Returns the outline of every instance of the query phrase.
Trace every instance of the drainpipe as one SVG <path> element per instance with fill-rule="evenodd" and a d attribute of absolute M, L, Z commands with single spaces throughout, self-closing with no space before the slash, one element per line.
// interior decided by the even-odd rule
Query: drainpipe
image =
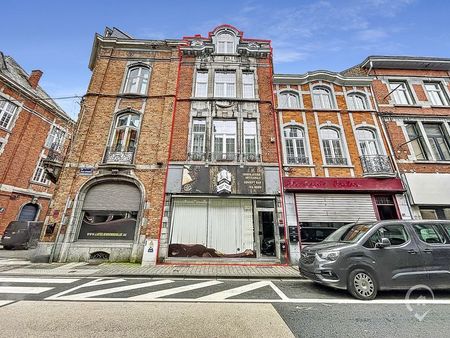
<path fill-rule="evenodd" d="M 58 227 L 58 229 L 57 234 L 53 245 L 52 248 L 49 259 L 49 263 L 52 263 L 53 261 L 54 255 L 56 251 L 56 247 L 57 247 L 61 231 L 62 225 L 62 224 Z M 69 204 L 70 204 L 70 196 L 68 196 L 66 202 L 64 210 L 62 215 L 61 222 L 62 222 L 66 219 L 65 218 Z"/>

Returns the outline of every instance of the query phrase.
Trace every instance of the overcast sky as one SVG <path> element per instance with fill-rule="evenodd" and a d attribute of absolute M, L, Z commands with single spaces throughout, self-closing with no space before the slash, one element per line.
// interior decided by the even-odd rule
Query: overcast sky
<path fill-rule="evenodd" d="M 320 69 L 340 71 L 359 63 L 369 55 L 412 55 L 450 57 L 450 0 L 339 0 L 317 1 L 310 0 L 278 1 L 249 0 L 237 1 L 119 1 L 115 0 L 39 1 L 2 1 L 0 50 L 16 59 L 28 72 L 34 69 L 42 69 L 44 74 L 40 84 L 52 97 L 84 95 L 91 74 L 87 66 L 95 32 L 103 34 L 105 26 L 117 27 L 135 37 L 152 39 L 179 38 L 196 34 L 205 35 L 217 25 L 226 23 L 236 26 L 247 37 L 273 40 L 275 71 L 279 73 L 300 73 Z M 79 108 L 76 100 L 58 100 L 59 104 L 72 116 L 76 118 Z"/>

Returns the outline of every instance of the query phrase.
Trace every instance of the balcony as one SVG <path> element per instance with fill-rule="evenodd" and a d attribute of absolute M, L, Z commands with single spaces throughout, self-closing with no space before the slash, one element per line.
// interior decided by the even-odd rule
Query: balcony
<path fill-rule="evenodd" d="M 243 154 L 243 161 L 246 162 L 259 162 L 260 160 L 260 154 L 252 153 L 247 153 Z"/>
<path fill-rule="evenodd" d="M 333 165 L 340 166 L 344 166 L 348 164 L 348 162 L 347 158 L 343 157 L 327 157 L 326 155 L 325 160 L 326 165 L 328 165 L 335 166 Z"/>
<path fill-rule="evenodd" d="M 130 148 L 129 151 L 119 151 L 113 150 L 115 149 L 111 147 L 107 147 L 104 160 L 103 163 L 106 164 L 113 164 L 126 165 L 133 164 L 134 160 L 135 150 L 135 148 Z"/>
<path fill-rule="evenodd" d="M 55 146 L 51 146 L 48 152 L 47 156 L 43 161 L 43 166 L 49 180 L 53 183 L 57 183 L 61 172 L 64 160 L 64 155 L 60 151 L 60 147 Z"/>
<path fill-rule="evenodd" d="M 217 153 L 211 153 L 211 161 L 224 162 L 234 162 L 239 161 L 239 153 L 224 153 L 221 152 Z"/>
<path fill-rule="evenodd" d="M 207 154 L 203 152 L 191 152 L 193 153 L 188 153 L 188 160 L 191 161 L 199 161 L 203 162 L 206 161 L 207 157 Z"/>
<path fill-rule="evenodd" d="M 305 156 L 287 156 L 286 161 L 287 159 L 287 164 L 294 165 L 308 165 L 309 163 L 309 158 Z"/>
<path fill-rule="evenodd" d="M 389 156 L 381 155 L 365 155 L 360 157 L 361 163 L 363 170 L 364 176 L 387 177 L 391 177 L 396 175 L 393 169 L 392 163 Z"/>

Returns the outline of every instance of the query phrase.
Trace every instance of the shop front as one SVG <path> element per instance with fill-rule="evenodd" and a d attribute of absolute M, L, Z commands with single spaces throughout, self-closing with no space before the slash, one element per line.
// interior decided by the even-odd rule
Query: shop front
<path fill-rule="evenodd" d="M 394 178 L 383 179 L 367 178 L 284 178 L 283 182 L 285 193 L 285 206 L 288 225 L 289 229 L 291 261 L 297 261 L 302 245 L 319 242 L 336 229 L 345 224 L 356 222 L 368 222 L 386 219 L 401 219 L 403 213 L 400 209 L 398 200 L 403 192 L 403 187 L 400 179 Z"/>
<path fill-rule="evenodd" d="M 274 183 L 270 180 L 271 172 L 267 175 L 263 167 L 211 166 L 185 166 L 178 171 L 179 187 L 178 192 L 167 196 L 170 201 L 170 218 L 168 235 L 166 239 L 167 247 L 166 261 L 187 260 L 208 260 L 243 261 L 247 260 L 275 262 L 280 262 L 284 253 L 281 243 L 284 236 L 284 226 L 279 220 L 280 216 L 278 211 L 279 197 L 274 194 L 267 194 L 268 189 L 272 192 L 277 191 L 272 188 L 266 189 Z M 169 180 L 174 180 L 173 170 Z"/>
<path fill-rule="evenodd" d="M 402 177 L 406 186 L 414 218 L 423 219 L 450 219 L 450 174 L 424 173 L 405 173 Z"/>

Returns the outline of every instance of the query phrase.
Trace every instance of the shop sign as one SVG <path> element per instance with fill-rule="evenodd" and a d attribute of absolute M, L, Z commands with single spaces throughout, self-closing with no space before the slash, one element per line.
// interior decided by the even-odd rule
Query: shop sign
<path fill-rule="evenodd" d="M 130 218 L 122 218 L 120 214 L 104 212 L 85 212 L 81 226 L 78 238 L 85 240 L 134 240 L 136 225 L 136 220 L 134 217 Z"/>
<path fill-rule="evenodd" d="M 283 178 L 283 186 L 285 190 L 290 191 L 363 191 L 367 192 L 376 191 L 403 192 L 404 190 L 400 179 L 394 178 L 385 179 L 367 178 L 293 178 L 289 177 L 287 178 Z"/>

